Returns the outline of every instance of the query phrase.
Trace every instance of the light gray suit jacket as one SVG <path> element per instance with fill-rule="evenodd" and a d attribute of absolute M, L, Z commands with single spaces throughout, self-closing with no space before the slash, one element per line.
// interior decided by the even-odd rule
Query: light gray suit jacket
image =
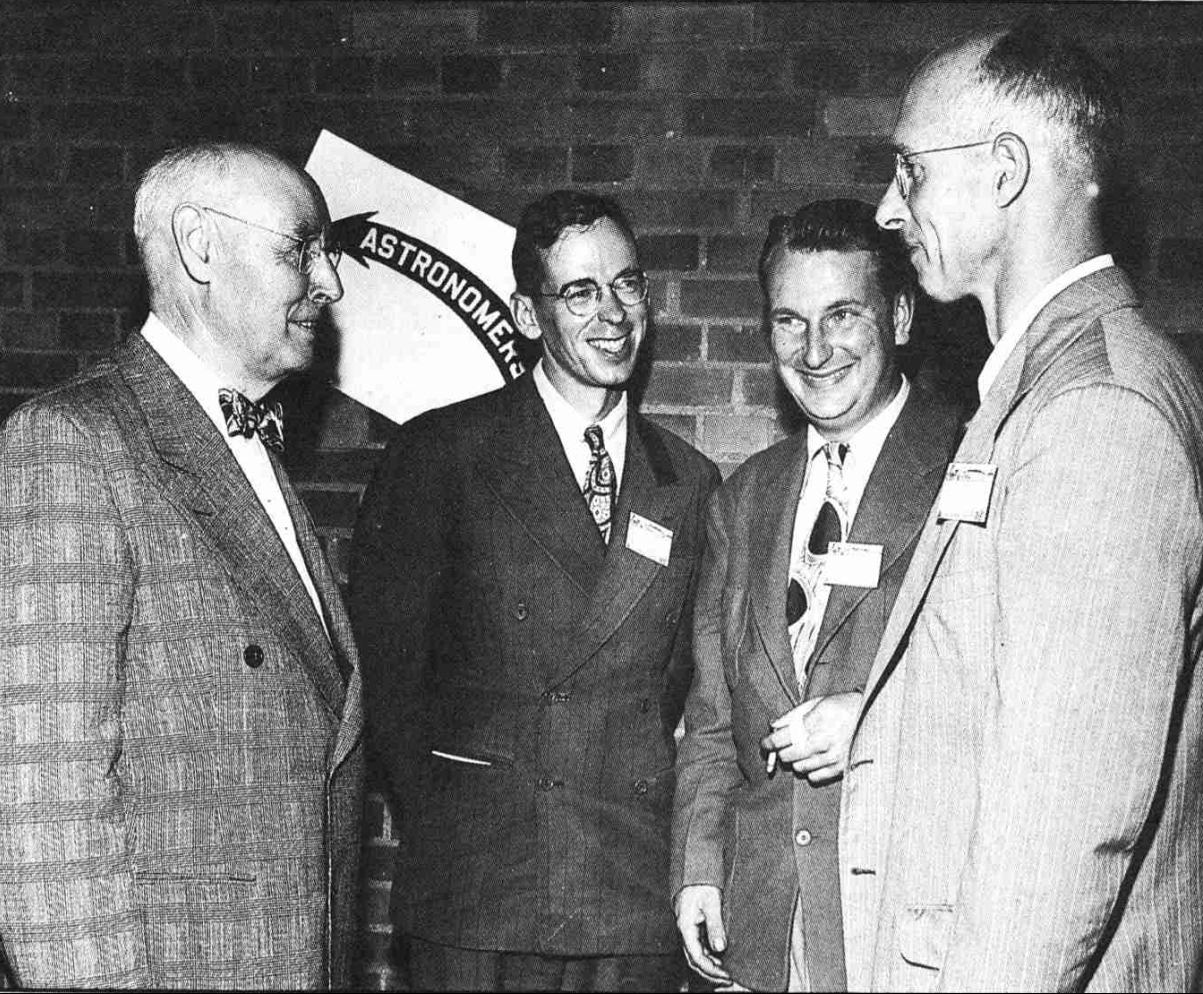
<path fill-rule="evenodd" d="M 347 618 L 309 518 L 278 465 L 278 478 L 331 630 L 332 645 L 283 545 L 226 443 L 190 393 L 138 333 L 108 361 L 15 411 L 0 434 L 0 939 L 22 986 L 316 988 L 349 984 L 348 952 L 356 936 L 362 769 L 360 677 Z"/>
<path fill-rule="evenodd" d="M 1142 321 L 1128 279 L 1110 268 L 1071 285 L 1041 311 L 971 422 L 955 460 L 998 467 L 987 520 L 980 525 L 929 518 L 870 674 L 843 795 L 840 851 L 849 987 L 884 990 L 1183 990 L 1199 983 L 1203 928 L 1203 706 L 1197 663 L 1201 653 L 1203 546 L 1203 393 L 1185 361 L 1168 340 Z"/>

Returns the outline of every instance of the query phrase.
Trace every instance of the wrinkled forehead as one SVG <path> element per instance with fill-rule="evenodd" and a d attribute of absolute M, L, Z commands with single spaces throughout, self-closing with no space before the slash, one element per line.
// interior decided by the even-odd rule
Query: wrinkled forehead
<path fill-rule="evenodd" d="M 329 224 L 329 216 L 324 199 L 315 182 L 305 173 L 287 163 L 271 159 L 247 158 L 233 165 L 226 177 L 225 193 L 233 213 L 260 224 L 302 234 L 313 233 Z"/>

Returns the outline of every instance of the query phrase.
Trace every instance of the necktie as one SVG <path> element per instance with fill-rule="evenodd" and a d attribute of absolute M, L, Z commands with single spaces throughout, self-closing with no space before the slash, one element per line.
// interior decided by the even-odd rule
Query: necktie
<path fill-rule="evenodd" d="M 616 490 L 616 483 L 613 463 L 605 448 L 602 430 L 597 424 L 585 428 L 584 437 L 591 451 L 591 460 L 583 487 L 584 496 L 604 541 L 608 543 L 610 533 L 612 509 Z"/>
<path fill-rule="evenodd" d="M 249 438 L 256 433 L 266 447 L 278 453 L 284 451 L 282 406 L 277 402 L 269 406 L 252 401 L 239 392 L 223 387 L 219 392 L 219 402 L 229 436 L 239 435 Z"/>
<path fill-rule="evenodd" d="M 821 580 L 820 557 L 826 555 L 829 543 L 844 541 L 848 533 L 846 488 L 843 478 L 843 463 L 849 446 L 841 443 L 827 443 L 824 447 L 827 464 L 827 477 L 824 500 L 809 537 L 799 568 L 792 569 L 791 576 L 786 601 L 787 624 L 793 626 L 805 613 L 814 596 L 814 585 Z"/>

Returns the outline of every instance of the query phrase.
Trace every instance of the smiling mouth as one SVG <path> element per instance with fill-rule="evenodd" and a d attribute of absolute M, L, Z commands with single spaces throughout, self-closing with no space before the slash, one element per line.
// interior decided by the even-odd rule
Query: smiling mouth
<path fill-rule="evenodd" d="M 801 378 L 809 385 L 818 389 L 828 388 L 842 381 L 851 371 L 854 367 L 855 363 L 851 363 L 832 369 L 815 371 L 802 369 L 796 370 Z"/>
<path fill-rule="evenodd" d="M 632 339 L 630 333 L 616 338 L 595 338 L 587 339 L 588 344 L 609 358 L 619 359 L 626 358 L 632 348 Z"/>

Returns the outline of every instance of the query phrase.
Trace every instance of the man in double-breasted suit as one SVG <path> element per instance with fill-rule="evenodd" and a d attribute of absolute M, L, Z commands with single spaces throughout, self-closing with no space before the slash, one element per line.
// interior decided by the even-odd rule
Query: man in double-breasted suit
<path fill-rule="evenodd" d="M 682 964 L 665 894 L 674 753 L 673 734 L 691 674 L 690 601 L 702 549 L 702 510 L 718 474 L 708 459 L 637 413 L 625 393 L 648 325 L 648 286 L 629 226 L 615 203 L 595 196 L 560 190 L 527 207 L 518 226 L 513 254 L 517 291 L 511 302 L 520 331 L 541 343 L 542 358 L 532 373 L 507 388 L 419 416 L 398 430 L 363 501 L 352 556 L 350 604 L 366 670 L 369 731 L 388 777 L 399 842 L 392 905 L 402 967 L 416 989 L 676 989 Z"/>
<path fill-rule="evenodd" d="M 311 522 L 271 450 L 282 440 L 278 416 L 256 402 L 275 382 L 309 364 L 322 310 L 342 294 L 324 201 L 312 179 L 271 153 L 243 145 L 202 145 L 168 153 L 148 169 L 137 192 L 135 229 L 150 285 L 151 314 L 142 330 L 88 372 L 17 409 L 0 434 L 0 724 L 5 745 L 0 775 L 0 940 L 18 985 L 34 987 L 136 987 L 320 989 L 350 985 L 348 954 L 354 945 L 362 774 L 360 681 L 349 625 Z"/>
<path fill-rule="evenodd" d="M 817 201 L 772 222 L 759 264 L 773 358 L 782 381 L 809 421 L 804 430 L 746 461 L 713 497 L 708 514 L 708 542 L 695 610 L 696 674 L 686 708 L 684 737 L 679 751 L 671 881 L 686 951 L 694 968 L 711 980 L 755 990 L 844 990 L 845 986 L 836 843 L 840 779 L 861 690 L 887 616 L 961 427 L 956 411 L 909 383 L 899 370 L 895 348 L 908 340 L 914 304 L 913 277 L 902 243 L 876 226 L 871 205 L 849 200 Z M 815 539 L 830 506 L 841 526 L 821 544 Z M 824 455 L 838 451 L 838 470 Z"/>
<path fill-rule="evenodd" d="M 897 175 L 879 206 L 878 220 L 907 240 L 923 286 L 942 300 L 972 294 L 982 303 L 994 349 L 979 379 L 981 399 L 921 538 L 870 675 L 845 785 L 839 850 L 850 985 L 873 990 L 1196 991 L 1203 980 L 1203 712 L 1198 665 L 1203 635 L 1203 392 L 1179 351 L 1141 316 L 1131 284 L 1103 250 L 1098 208 L 1119 129 L 1119 101 L 1101 69 L 1085 51 L 1029 21 L 960 43 L 929 58 L 910 83 L 896 123 Z"/>

